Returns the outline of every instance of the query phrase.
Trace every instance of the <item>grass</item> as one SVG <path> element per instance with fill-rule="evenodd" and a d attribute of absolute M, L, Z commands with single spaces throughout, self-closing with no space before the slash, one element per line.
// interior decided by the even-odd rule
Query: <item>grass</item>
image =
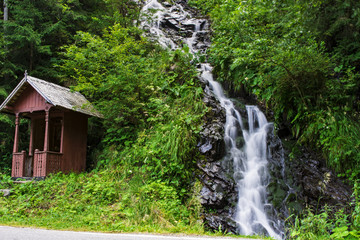
<path fill-rule="evenodd" d="M 158 193 L 154 192 L 148 196 L 144 196 L 154 184 L 150 185 L 142 182 L 135 178 L 127 179 L 116 179 L 104 173 L 84 173 L 67 175 L 59 174 L 51 176 L 44 181 L 21 184 L 15 184 L 8 181 L 2 181 L 2 188 L 12 188 L 12 196 L 0 198 L 0 224 L 43 227 L 48 228 L 74 230 L 106 231 L 113 232 L 154 232 L 158 233 L 167 232 L 184 232 L 193 233 L 201 231 L 202 226 L 192 215 L 190 206 L 181 205 L 181 201 L 174 196 L 167 196 L 168 200 L 154 198 L 150 201 L 149 197 L 154 196 Z M 162 190 L 169 188 L 164 184 L 158 183 Z M 180 206 L 174 207 L 171 202 L 180 203 Z M 168 209 L 167 204 L 173 208 Z"/>
<path fill-rule="evenodd" d="M 90 173 L 72 174 L 65 175 L 60 173 L 49 177 L 44 181 L 17 184 L 12 182 L 8 176 L 0 175 L 0 188 L 11 188 L 11 194 L 8 198 L 0 196 L 0 224 L 9 226 L 34 227 L 48 229 L 122 233 L 146 233 L 224 236 L 224 233 L 205 231 L 200 214 L 201 206 L 198 197 L 200 183 L 194 184 L 193 191 L 186 200 L 179 199 L 174 189 L 162 182 L 147 182 L 135 173 L 130 176 L 108 171 L 98 172 L 94 171 Z M 240 238 L 244 236 L 235 236 Z"/>

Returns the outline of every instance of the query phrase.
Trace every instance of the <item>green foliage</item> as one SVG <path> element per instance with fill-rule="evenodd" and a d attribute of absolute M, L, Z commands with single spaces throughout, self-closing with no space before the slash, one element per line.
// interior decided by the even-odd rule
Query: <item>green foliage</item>
<path fill-rule="evenodd" d="M 354 185 L 354 189 L 353 196 L 355 199 L 355 201 L 353 205 L 353 209 L 354 209 L 351 215 L 351 219 L 353 227 L 358 233 L 360 236 L 360 188 L 359 183 L 357 180 Z"/>
<path fill-rule="evenodd" d="M 6 50 L 3 46 L 5 45 L 5 40 L 3 34 L 3 32 L 1 32 L 0 35 L 0 46 L 2 46 L 0 49 L 0 79 L 3 78 L 4 74 L 7 71 L 4 69 L 6 58 Z M 0 101 L 2 101 L 4 96 L 3 97 L 3 93 L 4 89 L 3 88 L 5 84 L 3 80 L 0 80 Z M 0 20 L 0 28 L 3 27 L 3 24 Z"/>
<path fill-rule="evenodd" d="M 196 147 L 197 139 L 205 109 L 202 99 L 202 88 L 195 83 L 196 71 L 194 66 L 190 65 L 191 56 L 187 53 L 179 50 L 174 52 L 167 52 L 144 39 L 138 29 L 132 28 L 124 28 L 118 24 L 106 30 L 101 37 L 81 32 L 77 36 L 77 44 L 66 47 L 65 59 L 60 67 L 64 75 L 72 77 L 67 81 L 75 85 L 74 90 L 81 91 L 96 104 L 105 117 L 104 125 L 106 129 L 104 141 L 110 148 L 109 153 L 105 153 L 100 163 L 109 163 L 109 155 L 112 159 L 113 166 L 127 164 L 140 168 L 144 175 L 150 179 L 163 181 L 172 185 L 183 197 L 191 180 L 196 158 Z M 115 148 L 119 153 L 114 153 Z"/>
<path fill-rule="evenodd" d="M 134 21 L 138 20 L 140 12 L 140 9 L 141 5 L 131 0 L 124 0 L 120 1 L 114 0 L 104 0 L 104 1 L 108 6 L 109 10 L 110 10 L 112 15 L 111 20 L 117 23 L 126 28 L 132 26 L 134 22 Z"/>
<path fill-rule="evenodd" d="M 291 239 L 323 239 L 327 237 L 329 238 L 328 228 L 332 225 L 328 221 L 328 214 L 325 210 L 322 214 L 315 215 L 310 211 L 309 210 L 306 216 L 300 220 L 300 219 L 296 217 L 295 222 L 293 229 L 290 234 Z"/>
<path fill-rule="evenodd" d="M 342 1 L 334 0 L 328 1 L 319 1 L 316 5 L 312 4 L 304 5 L 305 8 L 303 12 L 304 18 L 304 26 L 309 30 L 316 33 L 319 41 L 324 41 L 328 50 L 331 51 L 340 63 L 347 66 L 355 66 L 359 71 L 360 65 L 360 56 L 359 52 L 360 48 L 360 42 L 359 38 L 360 26 L 359 16 L 360 12 L 360 5 L 359 1 L 353 0 L 346 0 Z"/>
<path fill-rule="evenodd" d="M 14 122 L 8 115 L 0 114 L 0 173 L 10 173 L 11 169 L 11 163 L 12 143 L 12 139 L 14 134 L 13 130 Z M 6 97 L 7 93 L 4 88 L 3 89 L 0 85 L 0 101 Z"/>
<path fill-rule="evenodd" d="M 314 239 L 359 239 L 354 237 L 358 234 L 356 230 L 348 231 L 348 226 L 349 224 L 347 218 L 348 216 L 342 212 L 338 212 L 335 217 L 340 217 L 340 220 L 335 220 L 329 216 L 329 210 L 325 210 L 319 214 L 314 214 L 309 210 L 302 218 L 296 217 L 293 225 L 290 230 L 290 234 L 289 239 L 299 239 L 297 240 Z"/>
<path fill-rule="evenodd" d="M 355 201 L 350 204 L 351 210 L 350 214 L 345 213 L 343 209 L 333 214 L 331 210 L 326 208 L 319 214 L 315 214 L 309 210 L 301 217 L 297 216 L 293 224 L 290 228 L 290 239 L 296 239 L 300 240 L 304 239 L 323 239 L 346 240 L 352 240 L 359 239 L 360 235 L 359 214 L 360 205 L 359 198 L 359 190 L 358 185 L 359 184 L 355 183 L 354 188 L 354 195 Z"/>
<path fill-rule="evenodd" d="M 197 80 L 197 71 L 191 63 L 192 58 L 187 49 L 170 52 L 159 47 L 142 36 L 142 31 L 133 26 L 139 14 L 139 6 L 132 1 L 95 0 L 87 1 L 74 0 L 28 1 L 10 0 L 10 21 L 6 23 L 7 35 L 7 65 L 7 76 L 4 80 L 7 89 L 11 89 L 14 82 L 8 84 L 7 80 L 27 68 L 32 75 L 49 80 L 62 79 L 65 85 L 83 93 L 99 110 L 104 116 L 103 120 L 91 120 L 89 126 L 96 136 L 90 136 L 89 164 L 97 169 L 89 173 L 64 175 L 60 173 L 49 177 L 44 181 L 21 184 L 14 184 L 4 175 L 0 181 L 0 187 L 12 189 L 12 195 L 7 198 L 0 197 L 0 223 L 30 225 L 54 228 L 100 230 L 104 231 L 203 232 L 200 216 L 201 206 L 197 197 L 198 187 L 193 192 L 195 164 L 199 154 L 196 147 L 204 113 L 206 109 L 202 99 L 203 90 Z M 0 156 L 7 159 L 1 162 L 0 173 L 8 174 L 13 132 L 13 119 L 3 115 L 0 118 L 1 139 Z M 27 132 L 27 122 L 22 120 L 20 132 Z M 53 63 L 57 68 L 50 68 Z"/>
<path fill-rule="evenodd" d="M 2 67 L 2 71 L 6 77 L 5 84 L 9 84 L 11 89 L 15 86 L 13 79 L 23 75 L 24 70 L 35 76 L 49 80 L 53 80 L 58 78 L 57 73 L 52 65 L 58 61 L 60 57 L 58 53 L 64 44 L 68 44 L 74 41 L 73 37 L 77 31 L 82 30 L 97 33 L 101 32 L 103 28 L 113 23 L 108 16 L 111 7 L 102 0 L 93 0 L 87 1 L 75 0 L 40 0 L 36 1 L 30 0 L 8 0 L 9 14 L 9 20 L 3 23 L 4 31 L 4 40 L 6 58 Z"/>
<path fill-rule="evenodd" d="M 172 224 L 182 220 L 189 224 L 187 217 L 188 213 L 187 211 L 183 212 L 181 211 L 182 205 L 180 200 L 175 189 L 166 185 L 165 183 L 159 182 L 152 182 L 149 184 L 145 185 L 140 188 L 140 192 L 144 195 L 143 201 L 151 206 L 147 214 L 151 214 L 151 212 L 156 212 L 155 208 L 163 209 L 163 215 L 157 217 L 162 218 L 173 218 Z"/>
<path fill-rule="evenodd" d="M 15 132 L 11 131 L 14 124 L 14 122 L 10 120 L 9 116 L 4 115 L 0 115 L 0 168 L 0 173 L 10 173 L 11 169 L 12 149 L 12 141 L 14 133 Z"/>
<path fill-rule="evenodd" d="M 201 223 L 193 208 L 194 203 L 190 202 L 185 204 L 181 203 L 174 189 L 162 182 L 145 182 L 140 176 L 129 179 L 120 177 L 109 170 L 93 172 L 86 174 L 73 174 L 65 175 L 60 173 L 49 177 L 44 181 L 15 184 L 6 175 L 0 175 L 0 188 L 11 188 L 11 194 L 8 198 L 0 196 L 0 223 L 11 223 L 15 225 L 27 225 L 61 229 L 86 230 L 121 232 L 178 232 L 199 233 L 203 232 Z"/>
<path fill-rule="evenodd" d="M 138 41 L 134 39 L 140 35 L 137 29 L 123 29 L 120 25 L 116 25 L 105 32 L 103 38 L 98 37 L 87 33 L 80 32 L 77 36 L 77 45 L 72 45 L 67 48 L 66 57 L 61 67 L 66 75 L 77 80 L 73 83 L 77 85 L 74 90 L 81 91 L 91 100 L 98 103 L 99 108 L 103 109 L 109 124 L 106 129 L 110 135 L 115 135 L 125 138 L 133 134 L 136 128 L 144 124 L 142 115 L 144 114 L 142 100 L 147 98 L 150 90 L 145 87 L 148 83 L 147 73 L 143 74 L 145 70 L 149 68 L 149 63 L 145 61 L 145 56 L 149 52 L 145 49 L 150 47 L 143 38 Z M 110 136 L 108 142 L 121 142 L 125 139 Z"/>
<path fill-rule="evenodd" d="M 219 0 L 189 0 L 188 3 L 193 6 L 199 8 L 201 11 L 202 9 L 203 14 L 207 14 L 211 12 L 214 8 L 218 7 L 223 1 Z"/>
<path fill-rule="evenodd" d="M 329 109 L 315 112 L 307 116 L 309 124 L 303 134 L 301 138 L 316 139 L 318 149 L 323 148 L 323 152 L 328 156 L 328 165 L 340 172 L 346 172 L 347 177 L 352 180 L 358 179 L 359 175 L 359 168 L 358 170 L 360 153 L 360 125 L 354 121 L 352 114 L 341 109 Z"/>
<path fill-rule="evenodd" d="M 299 143 L 314 146 L 323 152 L 329 166 L 341 173 L 347 173 L 351 180 L 357 180 L 359 172 L 359 125 L 356 120 L 358 118 L 359 104 L 358 44 L 359 23 L 357 17 L 360 7 L 359 2 L 350 0 L 342 1 L 258 1 L 254 0 L 246 1 L 233 0 L 229 1 L 212 1 L 192 0 L 191 3 L 203 9 L 212 19 L 214 32 L 210 52 L 210 59 L 214 67 L 214 72 L 220 81 L 226 81 L 233 90 L 244 90 L 254 96 L 264 105 L 274 112 L 275 122 L 291 125 L 293 136 L 300 140 Z"/>

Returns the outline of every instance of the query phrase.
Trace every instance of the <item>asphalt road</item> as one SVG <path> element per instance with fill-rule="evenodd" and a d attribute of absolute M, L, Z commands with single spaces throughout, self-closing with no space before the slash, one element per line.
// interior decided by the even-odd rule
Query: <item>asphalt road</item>
<path fill-rule="evenodd" d="M 203 236 L 205 237 L 185 236 L 157 235 L 143 234 L 121 234 L 105 233 L 83 232 L 63 231 L 51 230 L 47 230 L 31 228 L 22 228 L 16 227 L 0 226 L 0 240 L 240 240 L 239 238 L 221 237 L 211 237 Z"/>

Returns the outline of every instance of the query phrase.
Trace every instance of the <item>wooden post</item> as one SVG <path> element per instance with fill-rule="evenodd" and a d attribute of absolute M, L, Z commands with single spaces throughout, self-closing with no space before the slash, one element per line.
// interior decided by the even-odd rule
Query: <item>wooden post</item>
<path fill-rule="evenodd" d="M 29 149 L 29 156 L 33 156 L 33 138 L 34 126 L 33 119 L 31 119 L 30 134 Z"/>
<path fill-rule="evenodd" d="M 15 126 L 15 135 L 14 140 L 13 153 L 17 153 L 18 152 L 19 140 L 19 113 L 16 113 Z"/>
<path fill-rule="evenodd" d="M 46 109 L 45 112 L 45 129 L 44 146 L 44 152 L 47 152 L 48 151 L 49 137 L 49 109 Z"/>
<path fill-rule="evenodd" d="M 60 145 L 60 153 L 63 153 L 63 142 L 64 138 L 63 140 L 64 136 L 64 113 L 61 121 L 61 138 L 60 142 L 61 140 Z"/>
<path fill-rule="evenodd" d="M 35 149 L 34 156 L 34 162 L 33 173 L 33 177 L 38 177 L 40 176 L 41 162 L 39 162 L 39 150 L 37 149 Z"/>

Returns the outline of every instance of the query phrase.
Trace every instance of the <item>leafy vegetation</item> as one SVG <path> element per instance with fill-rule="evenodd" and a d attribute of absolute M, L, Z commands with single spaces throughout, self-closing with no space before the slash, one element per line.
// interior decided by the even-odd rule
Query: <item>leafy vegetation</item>
<path fill-rule="evenodd" d="M 148 182 L 141 178 L 141 175 L 135 172 L 131 174 L 126 170 L 116 172 L 102 171 L 95 171 L 91 173 L 73 174 L 68 175 L 58 174 L 51 176 L 44 181 L 16 184 L 7 177 L 2 176 L 0 188 L 11 188 L 12 194 L 8 198 L 0 197 L 0 223 L 21 226 L 27 225 L 59 229 L 87 230 L 121 232 L 154 232 L 161 233 L 165 232 L 172 233 L 178 232 L 197 233 L 204 233 L 203 227 L 198 215 L 200 205 L 194 192 L 185 204 L 178 198 L 175 189 L 162 182 Z"/>
<path fill-rule="evenodd" d="M 196 79 L 196 72 L 187 49 L 169 52 L 148 41 L 137 27 L 139 15 L 139 5 L 130 0 L 47 0 L 8 0 L 9 21 L 1 21 L 0 47 L 0 102 L 6 97 L 26 69 L 32 75 L 63 84 L 83 93 L 103 114 L 104 120 L 91 120 L 92 138 L 89 173 L 50 176 L 46 181 L 19 185 L 11 182 L 8 176 L 10 171 L 14 120 L 10 116 L 0 115 L 0 158 L 1 188 L 12 188 L 12 195 L 8 198 L 0 197 L 0 223 L 43 226 L 68 229 L 86 229 L 107 231 L 192 232 L 203 233 L 199 215 L 200 206 L 195 193 L 198 187 L 194 179 L 195 163 L 199 156 L 195 147 L 203 116 L 207 110 L 202 101 L 202 89 Z M 350 214 L 342 212 L 337 213 L 337 221 L 330 217 L 330 211 L 315 214 L 311 212 L 297 218 L 291 229 L 291 237 L 295 239 L 351 239 L 359 235 L 360 210 L 358 189 L 356 182 L 360 174 L 360 126 L 358 122 L 360 106 L 359 95 L 360 46 L 359 29 L 360 2 L 354 0 L 254 1 L 189 0 L 211 18 L 213 30 L 212 46 L 208 55 L 218 80 L 223 81 L 233 90 L 243 90 L 252 95 L 264 106 L 274 112 L 275 123 L 288 125 L 298 143 L 314 147 L 323 153 L 328 165 L 355 184 L 354 203 Z M 26 129 L 28 122 L 22 121 L 21 128 Z"/>
<path fill-rule="evenodd" d="M 106 27 L 111 25 L 116 21 L 112 17 L 119 8 L 112 5 L 112 1 L 92 0 L 88 1 L 76 0 L 61 0 L 37 1 L 27 0 L 23 1 L 15 0 L 7 0 L 9 17 L 7 21 L 0 21 L 0 26 L 3 30 L 0 34 L 0 102 L 2 102 L 23 76 L 25 69 L 30 74 L 37 77 L 51 81 L 59 82 L 59 74 L 57 70 L 54 66 L 61 58 L 61 49 L 64 44 L 70 44 L 75 41 L 74 36 L 78 30 L 82 30 L 94 33 L 100 33 Z M 14 120 L 3 114 L 0 118 L 0 172 L 8 171 L 11 166 L 11 157 L 14 132 Z M 120 16 L 116 19 L 121 20 Z M 26 128 L 25 122 L 23 127 Z M 130 3 L 127 7 L 131 7 Z"/>
<path fill-rule="evenodd" d="M 210 53 L 210 59 L 214 67 L 214 71 L 219 80 L 228 82 L 231 88 L 235 90 L 242 89 L 253 95 L 267 107 L 274 111 L 276 123 L 286 123 L 291 126 L 292 133 L 299 141 L 316 147 L 323 152 L 329 166 L 341 173 L 351 171 L 350 180 L 356 180 L 359 176 L 359 126 L 357 121 L 359 106 L 358 40 L 353 36 L 357 36 L 360 25 L 356 17 L 360 7 L 358 3 L 354 1 L 295 1 L 280 2 L 276 1 L 212 1 L 192 0 L 193 4 L 203 9 L 212 18 L 214 31 Z M 350 44 L 351 38 L 355 41 Z"/>
<path fill-rule="evenodd" d="M 11 170 L 11 163 L 12 145 L 12 141 L 6 141 L 10 139 L 9 135 L 10 137 L 14 134 L 12 130 L 14 129 L 12 128 L 7 127 L 10 126 L 14 125 L 14 121 L 9 117 L 5 115 L 0 115 L 0 140 L 1 138 L 0 147 L 0 165 L 1 173 L 5 173 L 9 174 Z"/>
<path fill-rule="evenodd" d="M 14 77 L 20 69 L 28 68 L 29 74 L 57 82 L 60 78 L 63 84 L 83 93 L 104 116 L 104 120 L 90 120 L 92 146 L 90 154 L 89 173 L 62 175 L 54 175 L 41 182 L 21 184 L 14 184 L 9 180 L 10 158 L 13 130 L 13 118 L 6 116 L 1 117 L 1 135 L 6 141 L 1 141 L 0 150 L 2 161 L 0 166 L 1 188 L 12 188 L 12 195 L 8 198 L 0 198 L 0 222 L 4 224 L 45 226 L 51 228 L 118 231 L 175 232 L 204 233 L 200 217 L 200 204 L 197 198 L 198 186 L 194 179 L 196 160 L 200 157 L 196 148 L 203 116 L 207 110 L 202 100 L 203 91 L 197 79 L 197 71 L 190 62 L 192 58 L 187 49 L 170 52 L 159 47 L 142 36 L 142 31 L 135 26 L 139 8 L 133 1 L 55 1 L 9 1 L 10 19 L 5 25 L 9 31 L 6 54 L 12 54 L 13 58 L 5 60 L 14 64 L 14 68 L 8 68 L 8 79 Z M 6 95 L 5 90 L 14 87 L 5 81 L 2 97 Z M 32 14 L 24 16 L 23 3 Z M 25 133 L 27 122 L 20 126 Z"/>
<path fill-rule="evenodd" d="M 211 17 L 213 32 L 212 45 L 210 51 L 210 59 L 218 80 L 223 81 L 234 91 L 242 90 L 253 96 L 265 107 L 274 112 L 275 124 L 289 126 L 293 137 L 300 145 L 305 144 L 322 152 L 329 166 L 354 184 L 360 177 L 359 161 L 360 157 L 359 92 L 359 42 L 359 19 L 360 5 L 358 1 L 346 0 L 315 1 L 311 0 L 299 1 L 260 1 L 254 0 L 242 1 L 238 0 L 220 1 L 190 0 L 191 4 L 199 8 Z M 317 215 L 311 212 L 296 219 L 291 235 L 295 239 L 358 239 L 359 227 L 357 222 L 358 198 L 350 214 L 337 213 L 341 220 L 336 221 L 332 218 L 327 219 L 331 214 L 330 210 Z"/>
<path fill-rule="evenodd" d="M 360 208 L 359 187 L 356 182 L 354 189 L 354 202 L 350 204 L 354 210 L 350 215 L 345 213 L 343 209 L 336 212 L 332 217 L 333 211 L 330 209 L 326 208 L 319 214 L 315 214 L 309 210 L 302 217 L 296 216 L 294 223 L 290 230 L 289 239 L 296 239 L 300 240 L 304 239 L 317 239 L 352 240 L 359 239 L 360 235 L 360 227 L 359 214 Z"/>
<path fill-rule="evenodd" d="M 3 23 L 6 52 L 5 53 L 6 57 L 3 70 L 6 82 L 12 88 L 17 83 L 12 79 L 16 79 L 22 76 L 25 70 L 32 74 L 44 79 L 57 80 L 57 74 L 53 66 L 59 59 L 59 51 L 61 46 L 73 42 L 73 37 L 78 30 L 86 30 L 92 32 L 101 32 L 104 27 L 111 25 L 113 21 L 109 21 L 106 14 L 109 10 L 103 1 L 97 0 L 85 1 L 77 0 L 73 1 L 61 0 L 40 1 L 24 0 L 8 0 L 9 20 Z"/>
<path fill-rule="evenodd" d="M 174 52 L 167 52 L 152 44 L 142 37 L 137 29 L 124 28 L 117 24 L 105 31 L 102 37 L 80 32 L 77 37 L 77 44 L 66 47 L 65 59 L 60 67 L 66 76 L 70 76 L 75 85 L 74 89 L 82 92 L 92 100 L 102 112 L 105 118 L 104 125 L 106 131 L 104 142 L 110 149 L 101 159 L 99 165 L 104 163 L 113 165 L 126 163 L 141 169 L 145 175 L 154 180 L 165 181 L 183 193 L 187 192 L 186 186 L 190 183 L 197 154 L 196 145 L 202 117 L 206 110 L 202 100 L 202 88 L 195 82 L 196 72 L 195 68 L 190 65 L 191 56 L 179 50 Z"/>

